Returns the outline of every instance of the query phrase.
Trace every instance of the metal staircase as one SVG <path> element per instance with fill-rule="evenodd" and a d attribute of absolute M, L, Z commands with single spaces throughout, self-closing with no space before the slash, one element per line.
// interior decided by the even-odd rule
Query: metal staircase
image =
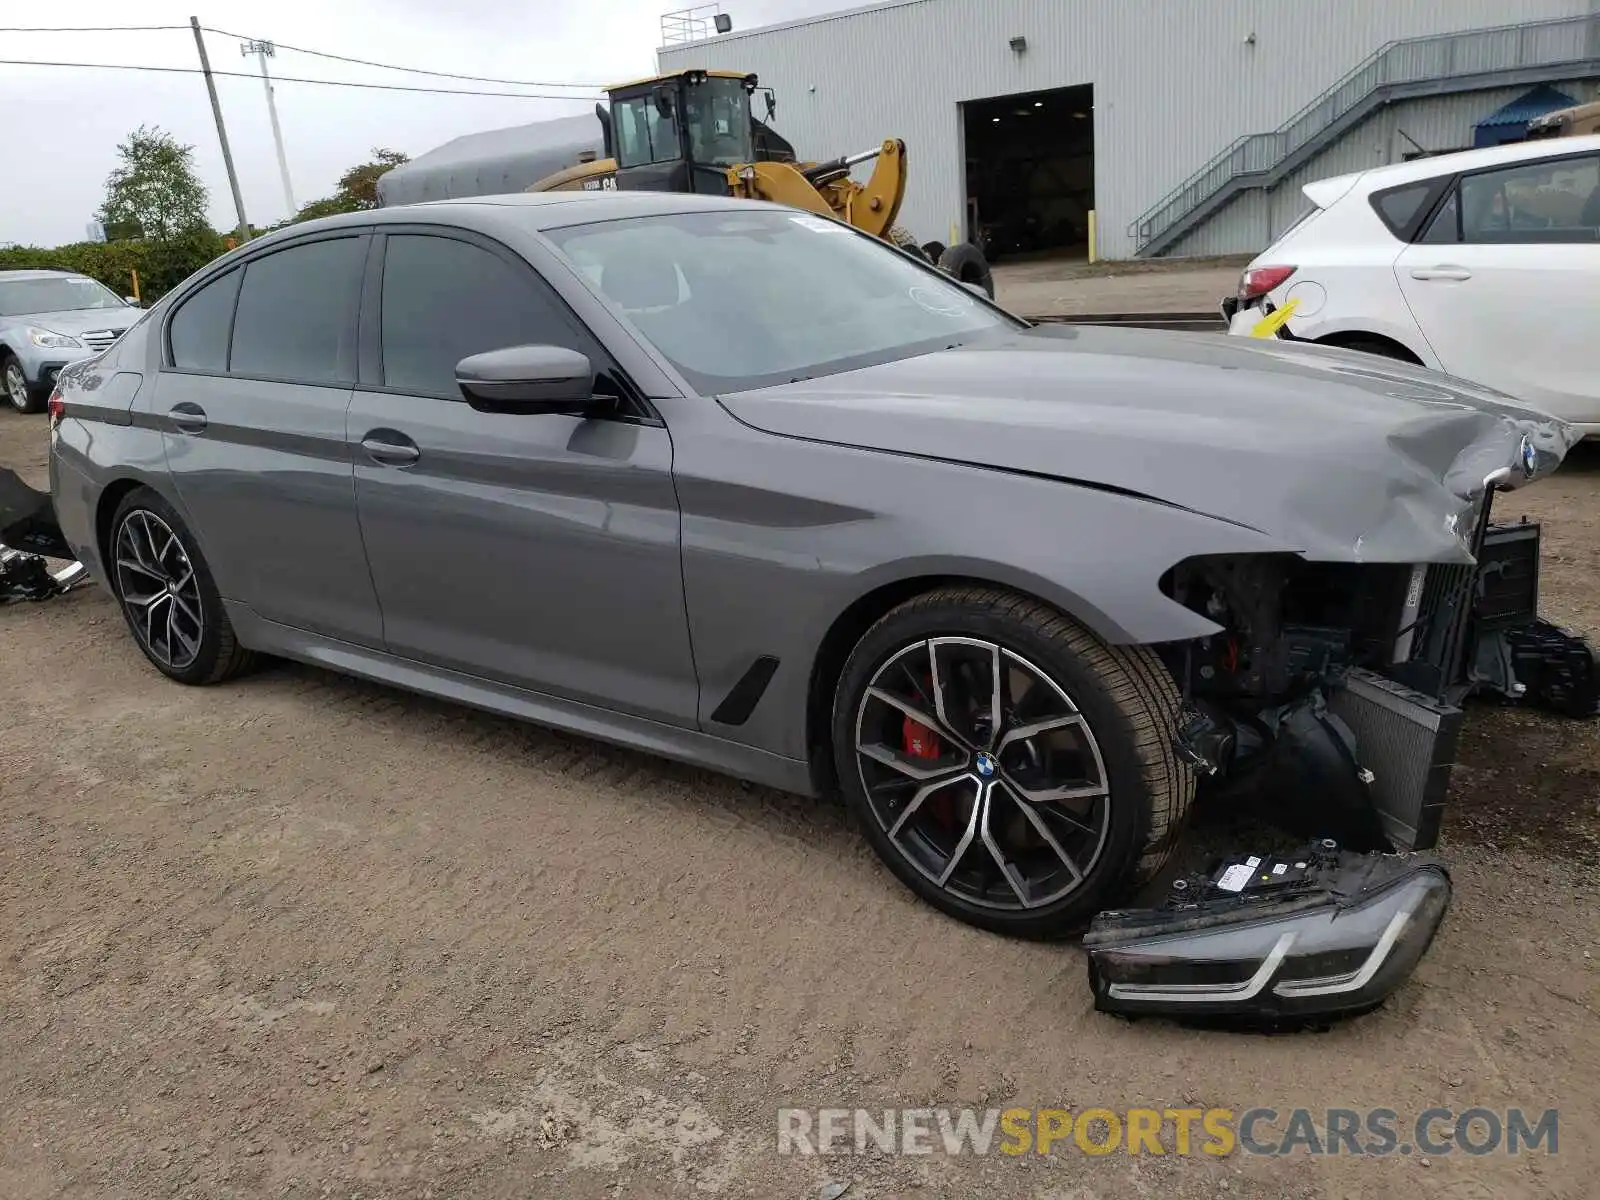
<path fill-rule="evenodd" d="M 1275 131 L 1243 136 L 1155 205 L 1128 228 L 1140 258 L 1159 256 L 1245 191 L 1272 187 L 1385 105 L 1412 98 L 1540 83 L 1600 74 L 1600 13 L 1583 16 L 1400 40 L 1386 44 Z"/>

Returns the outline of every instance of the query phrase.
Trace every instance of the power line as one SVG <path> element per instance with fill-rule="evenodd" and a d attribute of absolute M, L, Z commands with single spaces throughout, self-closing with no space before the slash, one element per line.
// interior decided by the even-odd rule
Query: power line
<path fill-rule="evenodd" d="M 74 27 L 0 27 L 0 33 L 66 33 L 89 32 L 101 33 L 114 32 L 181 31 L 190 27 L 179 25 L 157 25 L 135 26 L 124 26 Z"/>
<path fill-rule="evenodd" d="M 295 46 L 274 40 L 274 44 L 279 48 L 340 62 L 441 78 L 515 86 L 556 87 L 597 90 L 604 85 L 596 83 L 563 83 L 559 82 L 516 80 L 451 73 L 428 69 L 407 67 L 356 58 Z M 202 27 L 208 32 L 245 41 L 259 40 L 211 27 Z"/>
<path fill-rule="evenodd" d="M 283 76 L 275 76 L 273 81 L 374 90 L 416 93 L 475 96 L 500 98 L 585 101 L 593 98 L 580 95 L 489 91 L 371 83 Z M 200 69 L 134 64 L 118 64 L 0 59 L 0 65 L 12 65 L 59 68 L 140 71 L 164 73 L 203 74 Z M 252 79 L 259 78 L 246 72 L 214 70 L 212 75 Z"/>

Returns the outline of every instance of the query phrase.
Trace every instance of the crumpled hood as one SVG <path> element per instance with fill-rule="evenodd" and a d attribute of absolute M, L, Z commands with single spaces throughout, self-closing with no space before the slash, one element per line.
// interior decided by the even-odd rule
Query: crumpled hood
<path fill-rule="evenodd" d="M 108 329 L 121 331 L 131 327 L 141 314 L 141 310 L 125 307 L 48 312 L 3 318 L 3 322 L 9 326 L 38 328 L 73 336 L 88 331 Z"/>
<path fill-rule="evenodd" d="M 1466 561 L 1487 475 L 1501 470 L 1505 486 L 1517 486 L 1553 471 L 1580 436 L 1571 426 L 1498 393 L 1448 376 L 1362 354 L 1284 342 L 1092 327 L 1056 327 L 1006 334 L 970 345 L 827 377 L 723 396 L 722 403 L 738 420 L 772 433 L 1041 475 L 1138 494 L 1257 530 L 1316 561 Z"/>

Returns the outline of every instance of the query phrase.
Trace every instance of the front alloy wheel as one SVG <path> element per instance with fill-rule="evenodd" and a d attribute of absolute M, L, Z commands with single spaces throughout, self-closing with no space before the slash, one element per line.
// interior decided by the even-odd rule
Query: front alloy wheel
<path fill-rule="evenodd" d="M 996 587 L 952 586 L 926 593 L 899 606 L 866 632 L 846 663 L 835 697 L 833 729 L 835 767 L 846 798 L 874 849 L 901 880 L 936 907 L 971 924 L 1024 937 L 1066 936 L 1166 864 L 1193 797 L 1194 779 L 1171 745 L 1180 702 L 1172 677 L 1148 647 L 1108 646 L 1054 608 Z"/>
<path fill-rule="evenodd" d="M 907 645 L 880 666 L 859 702 L 855 735 L 858 764 L 871 815 L 890 843 L 926 880 L 983 909 L 1032 910 L 1059 900 L 1081 886 L 1103 850 L 1109 826 L 1109 789 L 1104 761 L 1092 730 L 1068 694 L 1036 665 L 998 642 L 971 637 L 934 637 Z"/>
<path fill-rule="evenodd" d="M 6 356 L 4 362 L 4 380 L 7 397 L 11 405 L 17 412 L 26 414 L 36 411 L 38 406 L 34 391 L 27 382 L 25 374 L 19 361 L 13 357 Z"/>

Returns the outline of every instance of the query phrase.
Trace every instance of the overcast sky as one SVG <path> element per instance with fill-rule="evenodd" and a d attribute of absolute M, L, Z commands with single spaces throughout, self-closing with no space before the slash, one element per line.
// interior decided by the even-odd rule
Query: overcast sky
<path fill-rule="evenodd" d="M 405 0 L 274 0 L 270 4 L 219 0 L 79 0 L 67 6 L 0 4 L 0 26 L 186 25 L 191 13 L 204 25 L 252 37 L 387 63 L 508 79 L 560 82 L 612 82 L 654 72 L 661 14 L 691 0 Z M 52 245 L 81 240 L 104 195 L 104 179 L 116 163 L 116 145 L 141 123 L 162 127 L 194 148 L 199 173 L 210 190 L 212 223 L 223 231 L 237 224 L 202 77 L 0 65 L 0 144 L 5 156 L 5 184 L 0 189 L 0 243 Z M 381 145 L 418 155 L 458 135 L 592 110 L 594 96 L 570 101 L 409 94 L 280 83 L 276 95 L 297 204 L 330 193 L 339 174 Z M 271 224 L 286 215 L 260 78 L 218 78 L 218 88 L 248 217 L 256 225 Z M 0 33 L 0 58 L 195 67 L 197 56 L 191 33 L 184 31 L 89 34 Z M 510 90 L 343 65 L 280 48 L 268 65 L 275 75 Z M 721 0 L 739 30 L 852 6 L 862 0 Z M 256 59 L 241 57 L 237 39 L 212 33 L 205 36 L 213 70 L 256 71 Z"/>

